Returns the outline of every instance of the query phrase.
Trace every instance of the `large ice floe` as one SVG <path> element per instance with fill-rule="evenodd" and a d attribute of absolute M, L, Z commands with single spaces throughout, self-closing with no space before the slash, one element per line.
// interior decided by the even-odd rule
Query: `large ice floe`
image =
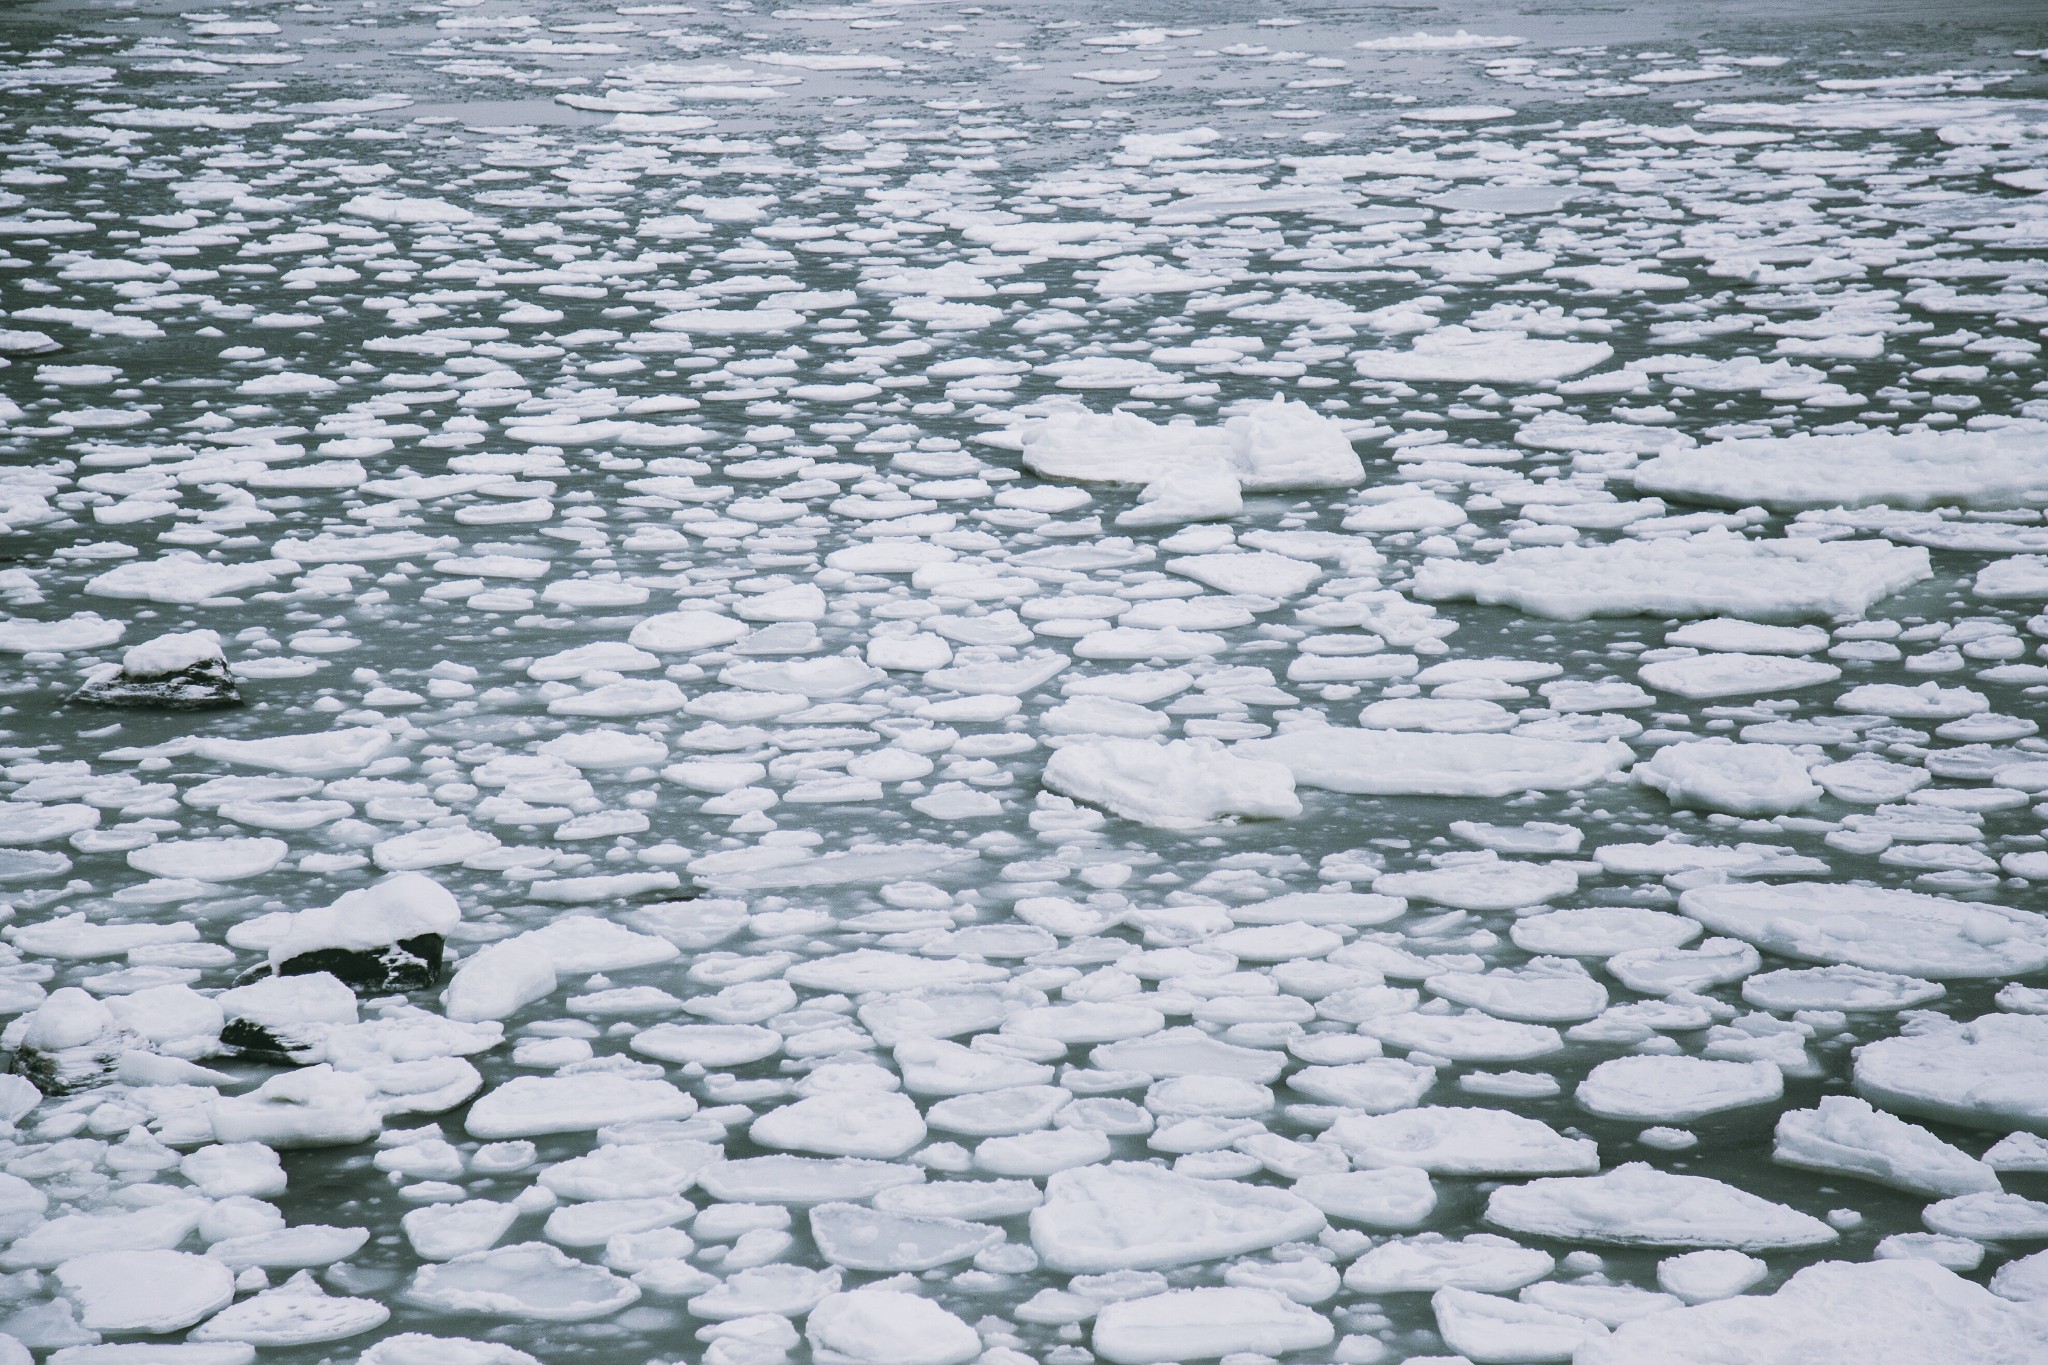
<path fill-rule="evenodd" d="M 1098 413 L 1082 409 L 1056 411 L 1027 425 L 1021 434 L 1023 464 L 1032 472 L 1049 479 L 1134 485 L 1140 488 L 1138 504 L 1117 514 L 1118 526 L 1149 527 L 1233 517 L 1243 510 L 1243 494 L 1347 488 L 1364 481 L 1364 470 L 1341 425 L 1305 404 L 1276 398 L 1272 402 L 1253 405 L 1217 426 L 1154 423 L 1129 411 Z"/>
<path fill-rule="evenodd" d="M 1415 594 L 1428 601 L 1465 599 L 1484 604 L 1510 606 L 1533 615 L 1566 620 L 1606 616 L 1706 617 L 1732 615 L 1768 621 L 1863 615 L 1882 599 L 1932 575 L 1924 550 L 1869 541 L 1757 540 L 1725 533 L 1691 538 L 1513 549 L 1488 563 L 1433 557 L 1417 568 Z"/>
<path fill-rule="evenodd" d="M 2048 373 L 2048 110 L 2025 5 L 1920 17 L 1834 0 L 1700 19 L 1692 6 L 1452 6 L 1420 33 L 1370 7 L 844 4 L 11 5 L 0 40 L 0 1365 L 2037 1365 L 2048 1360 Z"/>
<path fill-rule="evenodd" d="M 1797 434 L 1781 438 L 1731 440 L 1662 453 L 1636 467 L 1631 476 L 1638 491 L 1670 498 L 1734 506 L 1761 504 L 1781 511 L 1879 504 L 1908 509 L 1947 505 L 1981 508 L 2037 507 L 2048 502 L 2048 428 L 2027 425 L 1992 431 L 1943 430 L 1917 433 Z"/>

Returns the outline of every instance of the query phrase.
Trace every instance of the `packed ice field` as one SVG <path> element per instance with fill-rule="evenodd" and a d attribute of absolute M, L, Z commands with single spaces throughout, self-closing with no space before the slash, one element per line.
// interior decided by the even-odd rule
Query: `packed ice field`
<path fill-rule="evenodd" d="M 1380 11 L 1086 13 L 1062 6 L 329 4 L 21 6 L 0 20 L 0 1050 L 0 1365 L 640 1365 L 1221 1365 L 1568 1362 L 1578 1365 L 2040 1365 L 2048 1350 L 2048 749 L 2047 105 L 2041 49 L 1953 33 L 1907 52 L 1764 22 L 1751 41 L 1573 42 L 1554 17 L 1403 28 Z"/>

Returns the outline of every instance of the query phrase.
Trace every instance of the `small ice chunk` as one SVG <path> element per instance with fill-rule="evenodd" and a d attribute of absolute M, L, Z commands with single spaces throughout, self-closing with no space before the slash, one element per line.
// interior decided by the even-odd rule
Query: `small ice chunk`
<path fill-rule="evenodd" d="M 1694 1251 L 1666 1258 L 1658 1263 L 1656 1273 L 1658 1285 L 1687 1304 L 1696 1304 L 1732 1297 L 1751 1288 L 1768 1274 L 1768 1264 L 1761 1259 L 1738 1251 L 1720 1249 Z"/>

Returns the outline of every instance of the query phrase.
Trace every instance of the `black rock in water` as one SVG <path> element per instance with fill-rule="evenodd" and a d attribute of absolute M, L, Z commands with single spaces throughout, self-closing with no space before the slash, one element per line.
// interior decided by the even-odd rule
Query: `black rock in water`
<path fill-rule="evenodd" d="M 197 710 L 235 707 L 244 704 L 237 685 L 224 661 L 216 659 L 196 663 L 173 673 L 155 677 L 136 677 L 121 669 L 89 680 L 70 699 L 77 703 L 97 706 L 175 710 Z"/>
<path fill-rule="evenodd" d="M 120 665 L 99 670 L 72 696 L 75 702 L 99 706 L 179 710 L 215 709 L 242 705 L 240 693 L 223 654 L 218 634 L 211 629 L 167 634 L 127 649 Z"/>
<path fill-rule="evenodd" d="M 295 976 L 328 972 L 359 993 L 378 994 L 422 989 L 433 986 L 441 980 L 444 952 L 444 936 L 431 933 L 407 938 L 377 949 L 321 948 L 285 959 L 276 969 L 278 976 Z"/>
<path fill-rule="evenodd" d="M 12 1071 L 27 1079 L 46 1096 L 68 1095 L 114 1083 L 125 1052 L 143 1046 L 140 1039 L 121 1027 L 104 1004 L 78 987 L 63 987 L 51 993 L 33 1013 L 9 1028 L 10 1040 L 16 1048 Z"/>
<path fill-rule="evenodd" d="M 327 1035 L 334 1029 L 350 1027 L 358 1021 L 357 996 L 347 985 L 332 977 L 315 974 L 281 976 L 265 964 L 244 975 L 243 983 L 217 996 L 226 1021 L 220 1036 L 222 1044 L 245 1055 L 296 1065 L 310 1064 L 324 1058 Z"/>

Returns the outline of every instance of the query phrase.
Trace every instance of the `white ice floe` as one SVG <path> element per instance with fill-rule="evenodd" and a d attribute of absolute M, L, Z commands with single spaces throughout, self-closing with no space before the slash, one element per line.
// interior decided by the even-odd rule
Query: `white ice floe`
<path fill-rule="evenodd" d="M 1488 1365 L 1568 1359 L 1583 1346 L 1608 1335 L 1604 1325 L 1588 1317 L 1548 1308 L 1526 1300 L 1518 1301 L 1447 1286 L 1435 1292 L 1431 1301 L 1439 1333 L 1448 1345 L 1478 1365 Z"/>
<path fill-rule="evenodd" d="M 1235 1255 L 1311 1236 L 1324 1225 L 1323 1214 L 1310 1203 L 1275 1188 L 1193 1179 L 1140 1163 L 1114 1163 L 1060 1172 L 1047 1181 L 1045 1202 L 1030 1215 L 1032 1245 L 1047 1266 L 1071 1274 L 1158 1268 Z"/>
<path fill-rule="evenodd" d="M 1600 1166 L 1596 1145 L 1590 1139 L 1566 1137 L 1541 1120 L 1499 1109 L 1426 1107 L 1378 1116 L 1345 1115 L 1321 1139 L 1340 1147 L 1354 1163 L 1371 1168 L 1412 1166 L 1436 1173 L 1460 1176 L 1556 1175 L 1594 1173 Z"/>
<path fill-rule="evenodd" d="M 1153 526 L 1234 516 L 1242 509 L 1242 493 L 1349 487 L 1363 481 L 1363 468 L 1341 426 L 1302 403 L 1275 398 L 1271 403 L 1252 404 L 1217 427 L 1155 424 L 1127 411 L 1099 414 L 1076 408 L 1062 409 L 1026 425 L 1021 434 L 1024 465 L 1044 478 L 1140 485 L 1140 505 L 1116 518 L 1121 526 Z"/>
<path fill-rule="evenodd" d="M 1521 909 L 1563 896 L 1577 889 L 1579 876 L 1574 869 L 1557 865 L 1499 859 L 1488 853 L 1465 856 L 1430 869 L 1381 874 L 1373 880 L 1374 893 L 1475 910 Z"/>
<path fill-rule="evenodd" d="M 529 1137 L 556 1133 L 592 1131 L 606 1125 L 638 1121 L 688 1118 L 697 1108 L 695 1100 L 665 1080 L 602 1073 L 545 1077 L 517 1076 L 479 1098 L 469 1111 L 464 1123 L 471 1136 L 486 1140 Z"/>
<path fill-rule="evenodd" d="M 1507 605 L 1537 616 L 1570 620 L 1609 616 L 1705 617 L 1731 615 L 1778 621 L 1863 615 L 1879 600 L 1932 575 L 1924 550 L 1869 541 L 1751 540 L 1723 533 L 1688 538 L 1512 549 L 1490 562 L 1431 557 L 1418 568 L 1412 590 L 1425 601 L 1467 599 L 1484 604 Z"/>
<path fill-rule="evenodd" d="M 1837 1239 L 1838 1233 L 1822 1220 L 1710 1178 L 1667 1173 L 1642 1163 L 1631 1163 L 1596 1176 L 1546 1178 L 1496 1190 L 1489 1198 L 1486 1220 L 1510 1231 L 1551 1238 L 1613 1245 L 1724 1248 L 1743 1250 L 1790 1249 L 1823 1245 Z"/>
<path fill-rule="evenodd" d="M 1594 785 L 1619 771 L 1633 759 L 1633 751 L 1619 741 L 1581 742 L 1496 734 L 1456 734 L 1319 726 L 1290 731 L 1272 738 L 1241 741 L 1233 752 L 1285 765 L 1299 784 L 1352 794 L 1457 796 L 1494 798 L 1536 790 L 1568 790 Z"/>
<path fill-rule="evenodd" d="M 1328 1172 L 1306 1175 L 1295 1183 L 1291 1191 L 1332 1219 L 1382 1231 L 1407 1231 L 1423 1226 L 1437 1206 L 1437 1193 L 1427 1173 L 1414 1166 L 1398 1165 L 1382 1169 Z"/>
<path fill-rule="evenodd" d="M 1927 1119 L 2001 1131 L 2048 1132 L 2048 1026 L 2048 1016 L 1986 1013 L 1969 1022 L 1951 1022 L 1872 1042 L 1856 1052 L 1853 1077 L 1859 1094 L 1889 1109 Z"/>
<path fill-rule="evenodd" d="M 1284 819 L 1299 815 L 1302 807 L 1294 792 L 1295 778 L 1286 765 L 1225 748 L 1215 741 L 1185 740 L 1156 743 L 1132 738 L 1074 743 L 1060 748 L 1046 763 L 1044 781 L 1050 789 L 1157 829 L 1192 829 L 1233 818 Z"/>
<path fill-rule="evenodd" d="M 1639 1056 L 1610 1059 L 1597 1065 L 1577 1089 L 1575 1098 L 1581 1107 L 1601 1117 L 1648 1123 L 1681 1124 L 1721 1112 L 1777 1101 L 1784 1091 L 1783 1075 L 1777 1067 L 1766 1061 L 1740 1062 L 1685 1056 Z"/>
<path fill-rule="evenodd" d="M 1719 739 L 1668 744 L 1632 770 L 1635 781 L 1659 791 L 1675 806 L 1749 816 L 1782 814 L 1808 807 L 1821 798 L 1823 788 L 1810 777 L 1810 760 L 1794 750 L 1782 745 L 1736 743 Z"/>
<path fill-rule="evenodd" d="M 1691 622 L 1668 633 L 1665 638 L 1668 645 L 1709 651 L 1743 653 L 1755 655 L 1804 655 L 1825 649 L 1829 643 L 1829 633 L 1818 625 L 1783 626 L 1725 618 L 1715 618 Z"/>
<path fill-rule="evenodd" d="M 1822 1097 L 1815 1109 L 1783 1112 L 1777 1123 L 1774 1160 L 1785 1165 L 1858 1177 L 1932 1198 L 1999 1190 L 1999 1178 L 1991 1168 L 1923 1128 L 1873 1108 L 1862 1099 L 1837 1095 Z"/>
<path fill-rule="evenodd" d="M 1272 1290 L 1246 1287 L 1203 1287 L 1108 1303 L 1098 1314 L 1092 1338 L 1097 1353 L 1118 1365 L 1164 1365 L 1169 1362 L 1215 1359 L 1246 1350 L 1272 1354 L 1323 1347 L 1333 1341 L 1335 1329 L 1325 1316 Z"/>
<path fill-rule="evenodd" d="M 1632 1365 L 1652 1359 L 1677 1365 L 1703 1365 L 1740 1358 L 1747 1365 L 1794 1365 L 1814 1359 L 1881 1358 L 1903 1365 L 1949 1365 L 1965 1361 L 2021 1365 L 2048 1351 L 2048 1325 L 2032 1312 L 1925 1260 L 1880 1260 L 1862 1263 L 1828 1261 L 1802 1269 L 1773 1294 L 1734 1297 L 1622 1324 L 1611 1336 L 1581 1349 L 1574 1365 Z"/>
<path fill-rule="evenodd" d="M 1716 933 L 1738 937 L 1768 951 L 1807 961 L 1923 976 L 1935 980 L 2007 976 L 2035 971 L 2048 963 L 2048 928 L 2035 915 L 1987 903 L 1964 902 L 1922 893 L 1853 884 L 1787 883 L 1696 887 L 1680 895 L 1679 910 Z"/>
<path fill-rule="evenodd" d="M 1353 357 L 1358 372 L 1368 379 L 1422 382 L 1534 384 L 1566 378 L 1609 360 L 1614 351 L 1607 343 L 1552 340 L 1514 332 L 1474 331 L 1461 326 L 1444 326 L 1421 334 L 1406 351 L 1370 350 Z"/>
<path fill-rule="evenodd" d="M 1390 1239 L 1367 1251 L 1346 1270 L 1345 1287 L 1366 1294 L 1433 1292 L 1448 1285 L 1488 1293 L 1507 1293 L 1545 1278 L 1556 1268 L 1553 1256 L 1494 1234 L 1476 1233 L 1454 1240 L 1433 1232 L 1412 1237 Z"/>
<path fill-rule="evenodd" d="M 77 1307 L 79 1324 L 91 1332 L 162 1335 L 186 1329 L 231 1303 L 234 1293 L 234 1275 L 221 1261 L 170 1249 L 134 1250 L 95 1250 L 71 1258 L 56 1267 L 54 1279 L 60 1291 Z"/>
<path fill-rule="evenodd" d="M 1947 505 L 1987 508 L 2032 507 L 2048 503 L 2048 457 L 2043 456 L 2041 434 L 2028 424 L 1996 430 L 1867 431 L 1852 435 L 1801 434 L 1714 442 L 1688 449 L 1666 451 L 1636 467 L 1632 476 L 1639 491 L 1672 498 L 1734 506 L 1764 505 L 1779 510 L 1880 504 L 1907 509 Z"/>
<path fill-rule="evenodd" d="M 750 1127 L 749 1136 L 762 1146 L 830 1155 L 886 1159 L 900 1157 L 925 1139 L 926 1125 L 914 1101 L 900 1093 L 855 1090 L 812 1095 L 761 1115 Z"/>
<path fill-rule="evenodd" d="M 1768 655 L 1727 652 L 1702 654 L 1690 658 L 1664 659 L 1643 666 L 1638 675 L 1650 687 L 1692 700 L 1765 695 L 1793 691 L 1835 681 L 1841 674 L 1839 667 L 1821 662 Z"/>
<path fill-rule="evenodd" d="M 638 1286 L 597 1266 L 582 1262 L 543 1242 L 525 1242 L 423 1266 L 415 1273 L 403 1296 L 417 1305 L 449 1313 L 552 1322 L 576 1322 L 609 1316 L 640 1298 Z"/>
<path fill-rule="evenodd" d="M 961 1365 L 981 1353 L 983 1343 L 974 1329 L 953 1314 L 917 1294 L 883 1285 L 873 1285 L 829 1296 L 808 1314 L 806 1334 L 820 1365 Z"/>

